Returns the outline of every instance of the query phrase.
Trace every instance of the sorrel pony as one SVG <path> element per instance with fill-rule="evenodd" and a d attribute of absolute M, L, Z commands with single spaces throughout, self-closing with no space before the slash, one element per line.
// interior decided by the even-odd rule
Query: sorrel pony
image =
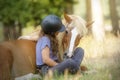
<path fill-rule="evenodd" d="M 24 36 L 20 37 L 19 40 L 8 41 L 0 43 L 0 80 L 10 80 L 15 78 L 16 77 L 22 76 L 29 73 L 34 73 L 36 69 L 35 66 L 35 50 L 36 40 L 38 39 L 40 30 L 36 30 L 35 33 L 30 34 L 32 35 Z M 62 60 L 63 52 L 67 51 L 69 53 L 67 54 L 70 58 L 73 55 L 72 52 L 74 49 L 78 44 L 81 38 L 81 37 L 85 35 L 87 31 L 87 26 L 91 24 L 92 23 L 87 24 L 83 19 L 77 16 L 72 15 L 68 15 L 64 14 L 64 17 L 63 22 L 66 27 L 66 31 L 58 34 L 59 46 L 59 48 L 61 52 L 59 53 Z M 36 34 L 36 38 L 35 36 Z"/>

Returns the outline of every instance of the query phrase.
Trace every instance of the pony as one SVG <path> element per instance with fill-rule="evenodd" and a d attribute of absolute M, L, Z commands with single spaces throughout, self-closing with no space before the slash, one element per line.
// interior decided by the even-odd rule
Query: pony
<path fill-rule="evenodd" d="M 25 75 L 29 73 L 35 73 L 36 69 L 35 56 L 35 49 L 36 43 L 38 39 L 40 34 L 40 30 L 35 30 L 34 32 L 28 35 L 19 37 L 19 39 L 17 40 L 13 40 L 7 41 L 0 43 L 0 80 L 11 80 L 21 76 Z M 65 52 L 69 53 L 67 54 L 70 58 L 73 55 L 72 52 L 77 46 L 78 45 L 80 40 L 87 32 L 88 26 L 92 23 L 88 23 L 87 25 L 87 22 L 78 16 L 72 15 L 70 15 L 64 14 L 63 24 L 66 26 L 66 31 L 63 32 L 58 34 L 57 38 L 58 38 L 60 52 L 59 53 L 61 60 L 63 60 L 63 53 Z"/>

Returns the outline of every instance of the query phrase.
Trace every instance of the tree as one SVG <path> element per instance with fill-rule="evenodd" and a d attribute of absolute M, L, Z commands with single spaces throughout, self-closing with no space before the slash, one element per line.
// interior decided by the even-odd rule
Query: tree
<path fill-rule="evenodd" d="M 1 0 L 0 3 L 0 20 L 3 24 L 4 28 L 3 26 L 4 32 L 4 36 L 5 40 L 11 39 L 11 38 L 15 39 L 16 38 L 20 35 L 21 31 L 21 26 L 23 26 L 26 22 L 28 20 L 29 16 L 30 12 L 29 14 L 29 8 L 28 10 L 29 4 L 28 5 L 27 0 Z"/>
<path fill-rule="evenodd" d="M 4 34 L 5 40 L 11 39 L 11 38 L 15 39 L 19 36 L 20 36 L 22 28 L 23 27 L 25 27 L 28 22 L 32 22 L 34 26 L 39 25 L 41 20 L 44 19 L 42 18 L 49 14 L 55 14 L 59 16 L 61 16 L 64 12 L 65 9 L 66 11 L 66 4 L 72 4 L 73 2 L 73 0 L 65 0 L 67 1 L 61 0 L 0 0 L 0 21 L 3 23 L 4 27 L 3 26 L 4 30 Z"/>
<path fill-rule="evenodd" d="M 92 28 L 92 32 L 94 37 L 97 41 L 103 41 L 105 37 L 105 33 L 103 21 L 103 15 L 101 3 L 101 0 L 91 0 L 92 2 L 91 1 L 92 9 L 92 18 L 94 21 Z"/>
<path fill-rule="evenodd" d="M 86 0 L 86 12 L 87 18 L 86 16 L 87 20 L 87 21 L 91 21 L 92 19 L 92 11 L 91 0 Z"/>
<path fill-rule="evenodd" d="M 119 22 L 117 11 L 116 8 L 116 0 L 109 0 L 110 13 L 111 19 L 113 29 L 112 33 L 113 31 L 113 35 L 114 33 L 117 37 L 120 33 Z"/>
<path fill-rule="evenodd" d="M 93 21 L 92 18 L 92 11 L 91 0 L 86 0 L 86 16 L 87 22 L 92 21 Z M 87 31 L 90 31 L 88 33 L 92 34 L 90 33 L 92 33 L 91 29 Z M 91 26 L 92 26 L 92 25 L 91 24 Z"/>

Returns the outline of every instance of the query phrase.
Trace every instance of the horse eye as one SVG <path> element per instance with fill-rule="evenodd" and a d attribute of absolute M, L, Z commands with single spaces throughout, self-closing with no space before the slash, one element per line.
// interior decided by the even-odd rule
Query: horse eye
<path fill-rule="evenodd" d="M 68 31 L 66 29 L 65 33 L 68 34 Z"/>

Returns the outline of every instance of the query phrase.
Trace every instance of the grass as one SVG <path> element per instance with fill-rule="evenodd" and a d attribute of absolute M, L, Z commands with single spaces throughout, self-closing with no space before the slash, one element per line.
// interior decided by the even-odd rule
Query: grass
<path fill-rule="evenodd" d="M 106 37 L 103 42 L 96 41 L 92 36 L 88 36 L 84 38 L 83 39 L 80 44 L 80 46 L 84 48 L 85 50 L 85 57 L 83 61 L 83 64 L 87 66 L 88 66 L 89 70 L 95 69 L 97 71 L 95 75 L 92 78 L 92 80 L 118 80 L 120 79 L 119 74 L 120 76 L 120 61 L 119 63 L 120 57 L 120 39 L 111 34 L 107 34 Z M 89 79 L 84 79 L 87 80 Z"/>
<path fill-rule="evenodd" d="M 81 41 L 79 45 L 81 47 L 85 50 L 85 56 L 83 61 L 81 65 L 85 65 L 88 69 L 89 70 L 81 74 L 80 73 L 75 75 L 70 75 L 66 73 L 65 75 L 57 76 L 51 74 L 46 76 L 42 79 L 35 78 L 31 80 L 120 80 L 120 76 L 119 78 L 120 72 L 120 61 L 119 63 L 120 59 L 120 38 L 118 38 L 111 34 L 107 34 L 105 39 L 103 40 L 105 41 L 100 42 L 95 40 L 91 35 L 84 37 Z"/>

